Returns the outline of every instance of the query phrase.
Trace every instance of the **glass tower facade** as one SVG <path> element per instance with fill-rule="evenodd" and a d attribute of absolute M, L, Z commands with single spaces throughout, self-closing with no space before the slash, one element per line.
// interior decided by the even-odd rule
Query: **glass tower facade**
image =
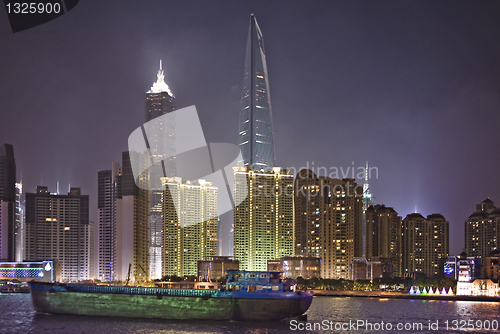
<path fill-rule="evenodd" d="M 242 94 L 239 127 L 238 144 L 242 154 L 243 160 L 239 164 L 252 166 L 256 170 L 261 170 L 270 171 L 275 165 L 275 160 L 271 103 L 264 44 L 261 31 L 255 17 L 252 13 L 250 20 L 250 25 L 247 43 Z"/>
<path fill-rule="evenodd" d="M 164 171 L 166 177 L 171 177 L 176 176 L 175 150 L 175 121 L 174 116 L 171 112 L 175 109 L 176 105 L 174 96 L 164 80 L 164 73 L 160 62 L 160 68 L 157 75 L 157 81 L 153 83 L 151 89 L 147 92 L 145 101 L 146 105 L 145 121 L 147 122 L 164 115 L 169 114 L 165 122 L 153 123 L 150 133 L 154 136 L 148 138 L 150 151 L 154 164 L 159 164 Z M 162 191 L 156 190 L 151 190 L 149 194 L 150 250 L 149 277 L 153 279 L 161 278 L 162 266 L 162 250 L 161 246 L 162 240 Z M 151 189 L 156 187 L 151 184 Z M 163 159 L 167 156 L 171 157 L 167 159 Z"/>

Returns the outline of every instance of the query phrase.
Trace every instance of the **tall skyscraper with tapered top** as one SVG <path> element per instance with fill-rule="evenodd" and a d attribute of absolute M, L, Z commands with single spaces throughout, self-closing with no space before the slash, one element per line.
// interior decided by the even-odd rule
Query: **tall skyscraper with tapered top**
<path fill-rule="evenodd" d="M 176 176 L 175 148 L 175 124 L 172 112 L 176 106 L 174 97 L 168 85 L 165 83 L 161 60 L 160 61 L 160 68 L 157 74 L 157 79 L 147 93 L 145 101 L 146 107 L 145 121 L 147 122 L 164 115 L 169 114 L 165 122 L 157 122 L 153 124 L 149 131 L 152 136 L 148 137 L 150 153 L 154 164 L 162 165 L 166 177 L 172 177 Z M 150 229 L 149 274 L 150 278 L 161 278 L 162 268 L 162 190 L 151 190 L 149 193 L 149 217 Z M 160 189 L 151 184 L 151 189 Z M 166 156 L 171 158 L 165 159 Z"/>
<path fill-rule="evenodd" d="M 241 151 L 242 157 L 238 167 L 234 167 L 234 194 L 235 202 L 241 203 L 234 208 L 234 231 L 233 236 L 234 258 L 240 262 L 240 269 L 249 270 L 267 270 L 267 261 L 282 258 L 293 253 L 293 177 L 288 170 L 275 166 L 274 139 L 270 95 L 264 44 L 261 31 L 253 14 L 250 18 L 250 24 L 247 42 L 239 126 L 238 143 Z"/>
<path fill-rule="evenodd" d="M 271 102 L 265 52 L 264 43 L 261 31 L 253 13 L 250 18 L 250 25 L 247 42 L 243 84 L 239 125 L 238 143 L 244 160 L 239 163 L 242 165 L 251 165 L 256 170 L 261 170 L 270 171 L 275 165 L 275 159 Z"/>

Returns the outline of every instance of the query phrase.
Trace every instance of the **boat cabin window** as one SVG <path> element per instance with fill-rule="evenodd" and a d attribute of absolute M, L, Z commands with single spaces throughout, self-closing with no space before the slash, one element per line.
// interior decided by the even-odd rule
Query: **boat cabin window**
<path fill-rule="evenodd" d="M 249 278 L 255 278 L 255 274 L 249 274 Z"/>
<path fill-rule="evenodd" d="M 267 278 L 267 274 L 260 274 L 260 278 Z"/>

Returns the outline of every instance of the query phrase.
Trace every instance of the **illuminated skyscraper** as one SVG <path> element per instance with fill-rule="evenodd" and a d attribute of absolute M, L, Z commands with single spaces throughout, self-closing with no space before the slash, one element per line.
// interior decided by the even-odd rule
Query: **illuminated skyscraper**
<path fill-rule="evenodd" d="M 62 265 L 62 280 L 77 281 L 89 279 L 89 195 L 81 195 L 80 188 L 71 188 L 67 196 L 49 192 L 47 187 L 38 186 L 35 193 L 26 193 L 26 225 L 27 229 L 26 246 L 26 260 L 30 261 L 47 260 L 47 259 L 60 261 Z"/>
<path fill-rule="evenodd" d="M 153 124 L 149 130 L 151 135 L 148 139 L 149 149 L 154 164 L 162 165 L 166 177 L 172 177 L 176 176 L 175 150 L 175 128 L 174 115 L 171 114 L 165 123 L 158 122 Z M 150 190 L 149 196 L 150 251 L 149 275 L 152 279 L 157 278 L 161 278 L 162 266 L 162 195 L 162 191 L 154 190 Z M 147 93 L 145 101 L 146 105 L 145 122 L 170 113 L 176 108 L 175 99 L 170 89 L 164 80 L 164 74 L 160 60 L 160 68 L 157 74 L 157 79 Z M 150 189 L 160 189 L 159 185 L 150 185 Z M 171 158 L 165 159 L 166 156 Z"/>
<path fill-rule="evenodd" d="M 354 258 L 362 256 L 362 213 L 363 197 L 361 185 L 357 185 L 354 179 L 338 179 L 315 175 L 311 170 L 303 169 L 296 176 L 294 189 L 295 229 L 295 255 L 312 256 L 322 259 L 321 277 L 335 279 L 351 279 L 351 264 Z"/>
<path fill-rule="evenodd" d="M 15 259 L 16 242 L 15 238 L 16 200 L 16 167 L 13 146 L 9 144 L 0 145 L 0 259 L 8 261 L 14 261 Z"/>
<path fill-rule="evenodd" d="M 170 200 L 163 201 L 163 267 L 162 275 L 175 275 L 179 276 L 192 275 L 197 276 L 197 261 L 202 260 L 209 260 L 217 255 L 217 196 L 218 188 L 213 186 L 211 182 L 203 180 L 181 182 L 183 181 L 180 177 L 163 179 L 167 188 L 164 193 Z"/>
<path fill-rule="evenodd" d="M 242 165 L 250 165 L 256 170 L 264 169 L 265 171 L 269 171 L 275 166 L 274 137 L 272 118 L 272 113 L 264 43 L 261 31 L 253 14 L 250 16 L 250 24 L 247 42 L 242 95 L 239 125 L 238 143 L 243 157 Z"/>
<path fill-rule="evenodd" d="M 267 270 L 267 260 L 280 259 L 288 255 L 293 255 L 293 177 L 288 170 L 275 167 L 270 171 L 255 171 L 250 166 L 244 167 L 233 167 L 234 173 L 234 202 L 241 203 L 234 208 L 234 258 L 239 261 L 241 270 Z"/>

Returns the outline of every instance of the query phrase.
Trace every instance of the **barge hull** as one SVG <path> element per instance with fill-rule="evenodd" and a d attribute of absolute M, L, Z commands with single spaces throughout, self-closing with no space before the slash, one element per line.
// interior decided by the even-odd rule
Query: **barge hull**
<path fill-rule="evenodd" d="M 275 321 L 302 315 L 308 308 L 312 301 L 312 294 L 303 295 L 299 293 L 292 298 L 240 298 L 232 296 L 228 292 L 217 295 L 200 297 L 196 296 L 176 296 L 133 294 L 122 294 L 106 293 L 59 291 L 51 288 L 50 284 L 36 284 L 30 283 L 30 290 L 33 304 L 36 311 L 43 313 L 77 315 L 170 319 L 193 320 L 232 320 L 255 321 Z"/>

